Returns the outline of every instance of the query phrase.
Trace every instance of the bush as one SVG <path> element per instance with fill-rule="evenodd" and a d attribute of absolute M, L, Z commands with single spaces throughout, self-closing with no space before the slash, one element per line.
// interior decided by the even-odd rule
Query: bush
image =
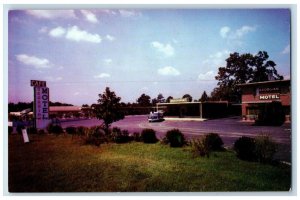
<path fill-rule="evenodd" d="M 185 138 L 181 131 L 177 129 L 171 129 L 173 130 L 169 130 L 166 134 L 165 138 L 163 140 L 164 143 L 169 144 L 170 144 L 171 147 L 181 147 L 186 144 Z"/>
<path fill-rule="evenodd" d="M 89 128 L 83 126 L 79 126 L 78 128 L 77 126 L 76 135 L 81 136 L 85 136 L 89 130 Z"/>
<path fill-rule="evenodd" d="M 39 136 L 40 135 L 46 134 L 45 133 L 44 129 L 39 129 L 38 132 Z"/>
<path fill-rule="evenodd" d="M 37 130 L 35 127 L 31 127 L 27 128 L 28 135 L 29 134 L 37 134 L 38 131 Z"/>
<path fill-rule="evenodd" d="M 48 133 L 52 133 L 57 135 L 63 133 L 64 132 L 62 127 L 59 125 L 53 125 L 52 123 L 48 125 L 47 129 Z"/>
<path fill-rule="evenodd" d="M 277 150 L 277 145 L 271 138 L 271 137 L 265 134 L 261 134 L 255 138 L 255 142 L 256 146 L 255 150 L 257 157 L 258 161 L 264 163 L 271 162 L 273 159 L 273 157 Z"/>
<path fill-rule="evenodd" d="M 142 141 L 145 143 L 155 143 L 159 140 L 156 137 L 156 132 L 152 129 L 143 129 L 142 133 L 141 134 Z"/>
<path fill-rule="evenodd" d="M 224 143 L 223 142 L 219 135 L 215 133 L 210 133 L 206 135 L 205 138 L 206 141 L 205 141 L 209 147 L 210 150 L 215 151 L 219 151 L 225 149 L 222 147 Z"/>
<path fill-rule="evenodd" d="M 254 138 L 244 137 L 240 138 L 236 141 L 234 145 L 234 149 L 237 153 L 237 157 L 243 160 L 253 161 L 257 161 L 263 163 L 265 163 L 273 161 L 273 157 L 277 150 L 277 145 L 269 136 L 265 134 L 262 134 Z"/>
<path fill-rule="evenodd" d="M 112 129 L 111 136 L 112 140 L 117 143 L 125 143 L 130 141 L 129 132 L 126 130 L 121 131 L 121 129 L 117 127 L 115 127 Z"/>
<path fill-rule="evenodd" d="M 206 138 L 205 136 L 201 136 L 201 137 L 196 139 L 192 139 L 190 142 L 190 144 L 192 148 L 193 153 L 197 156 L 198 156 L 205 157 L 203 156 L 209 157 L 210 151 L 209 145 L 207 143 L 205 138 Z"/>
<path fill-rule="evenodd" d="M 255 152 L 256 147 L 255 143 L 255 139 L 253 138 L 243 136 L 235 141 L 234 146 L 234 150 L 236 151 L 237 155 L 237 157 L 243 160 L 252 161 L 253 161 L 257 160 L 257 156 Z"/>
<path fill-rule="evenodd" d="M 76 127 L 66 127 L 65 129 L 66 133 L 72 135 L 76 135 L 77 132 Z"/>
<path fill-rule="evenodd" d="M 107 142 L 106 134 L 105 136 L 105 132 L 101 127 L 97 126 L 96 126 L 89 128 L 87 132 L 86 131 L 85 140 L 86 144 L 90 144 L 98 146 L 100 146 L 100 144 L 105 142 L 106 140 Z"/>
<path fill-rule="evenodd" d="M 137 142 L 141 142 L 142 141 L 141 134 L 137 132 L 134 132 L 132 136 L 133 140 Z"/>

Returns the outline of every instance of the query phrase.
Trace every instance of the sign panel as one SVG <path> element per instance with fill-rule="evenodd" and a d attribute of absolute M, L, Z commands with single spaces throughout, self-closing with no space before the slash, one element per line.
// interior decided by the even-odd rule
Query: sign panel
<path fill-rule="evenodd" d="M 45 128 L 47 125 L 49 118 L 49 88 L 47 87 L 34 87 L 35 101 L 35 114 L 36 124 L 36 128 Z"/>
<path fill-rule="evenodd" d="M 188 99 L 189 98 L 178 98 L 176 99 L 170 99 L 170 103 L 180 103 L 189 102 Z"/>
<path fill-rule="evenodd" d="M 259 96 L 259 100 L 273 100 L 280 99 L 280 95 L 278 94 L 268 94 L 264 95 L 261 95 Z"/>
<path fill-rule="evenodd" d="M 31 86 L 36 87 L 46 87 L 46 81 L 32 80 L 31 81 Z"/>
<path fill-rule="evenodd" d="M 22 134 L 24 142 L 24 143 L 28 143 L 29 141 L 29 139 L 26 128 L 24 129 L 22 129 Z"/>

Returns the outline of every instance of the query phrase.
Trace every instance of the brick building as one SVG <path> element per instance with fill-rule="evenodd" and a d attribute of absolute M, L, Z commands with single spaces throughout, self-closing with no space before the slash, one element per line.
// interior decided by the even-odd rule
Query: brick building
<path fill-rule="evenodd" d="M 286 119 L 289 120 L 290 116 L 291 98 L 291 87 L 290 80 L 279 80 L 275 81 L 271 81 L 251 83 L 243 84 L 239 85 L 242 91 L 242 113 L 243 119 L 252 120 L 256 119 L 261 109 L 263 109 L 265 104 L 270 103 L 274 101 L 281 102 L 284 109 L 286 115 Z"/>

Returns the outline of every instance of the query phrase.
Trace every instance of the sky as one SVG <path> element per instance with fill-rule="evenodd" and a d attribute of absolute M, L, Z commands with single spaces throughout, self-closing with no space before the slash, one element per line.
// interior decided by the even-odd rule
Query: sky
<path fill-rule="evenodd" d="M 291 22 L 289 9 L 120 9 L 92 9 L 60 10 L 10 10 L 8 18 L 8 102 L 28 102 L 33 101 L 33 89 L 30 85 L 30 80 L 41 80 L 46 81 L 50 91 L 50 101 L 57 101 L 77 105 L 97 103 L 98 95 L 103 93 L 106 87 L 110 87 L 123 102 L 135 102 L 144 93 L 155 99 L 160 92 L 165 98 L 169 96 L 180 98 L 185 94 L 189 94 L 195 99 L 199 99 L 205 90 L 208 95 L 217 85 L 216 77 L 219 67 L 226 66 L 226 59 L 233 52 L 255 54 L 259 51 L 268 51 L 269 59 L 274 61 L 279 74 L 283 75 L 286 80 L 290 78 L 290 64 Z"/>

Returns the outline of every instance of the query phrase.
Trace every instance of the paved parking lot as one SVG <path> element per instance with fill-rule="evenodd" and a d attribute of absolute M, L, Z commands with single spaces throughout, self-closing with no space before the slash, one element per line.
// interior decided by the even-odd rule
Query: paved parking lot
<path fill-rule="evenodd" d="M 137 116 L 126 116 L 124 120 L 119 121 L 112 124 L 112 127 L 117 127 L 128 130 L 131 133 L 136 132 L 140 132 L 146 128 L 150 128 L 154 129 L 157 133 L 158 138 L 162 139 L 167 131 L 175 128 L 180 130 L 188 139 L 209 133 L 218 133 L 224 142 L 224 146 L 231 147 L 233 146 L 235 140 L 240 137 L 245 136 L 254 137 L 259 134 L 268 134 L 279 144 L 279 152 L 277 157 L 283 160 L 290 161 L 291 159 L 291 125 L 288 123 L 283 125 L 279 127 L 265 126 L 255 126 L 250 122 L 243 122 L 240 117 L 235 117 L 202 121 L 192 121 L 170 120 L 166 120 L 162 122 L 148 123 L 146 115 L 141 115 Z M 88 127 L 101 124 L 101 121 L 94 119 L 86 120 L 67 122 L 63 122 L 62 125 L 63 127 L 72 126 L 86 126 Z"/>

